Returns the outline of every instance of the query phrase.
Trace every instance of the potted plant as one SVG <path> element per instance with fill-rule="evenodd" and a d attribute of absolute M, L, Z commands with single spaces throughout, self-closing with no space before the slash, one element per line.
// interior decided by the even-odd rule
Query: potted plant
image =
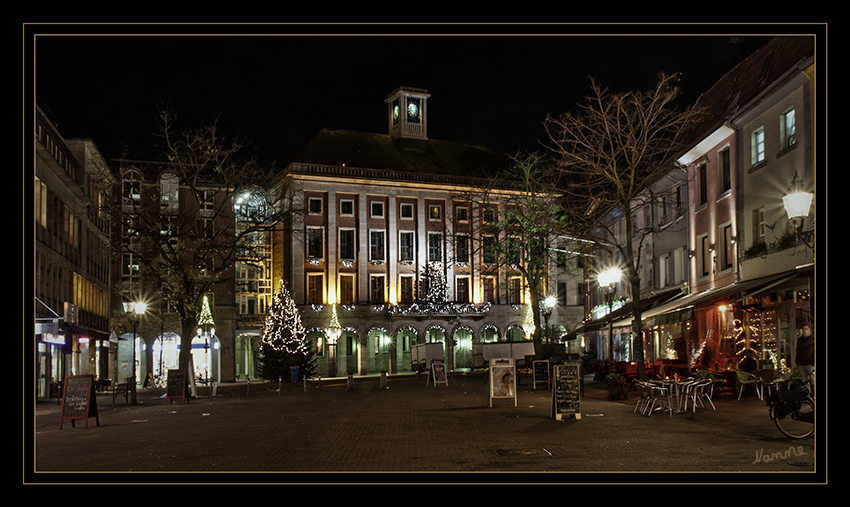
<path fill-rule="evenodd" d="M 628 391 L 625 377 L 616 373 L 612 372 L 605 377 L 605 381 L 608 387 L 609 399 L 628 399 Z"/>

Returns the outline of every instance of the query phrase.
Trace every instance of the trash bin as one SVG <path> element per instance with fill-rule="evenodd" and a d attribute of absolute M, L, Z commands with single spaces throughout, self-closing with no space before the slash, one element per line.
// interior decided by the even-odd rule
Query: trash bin
<path fill-rule="evenodd" d="M 299 376 L 299 366 L 291 366 L 291 382 L 295 383 L 298 382 Z"/>

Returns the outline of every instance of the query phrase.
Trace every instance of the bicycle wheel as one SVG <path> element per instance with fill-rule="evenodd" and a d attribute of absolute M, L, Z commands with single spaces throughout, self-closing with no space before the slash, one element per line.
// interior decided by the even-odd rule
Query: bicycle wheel
<path fill-rule="evenodd" d="M 810 399 L 805 399 L 802 403 L 799 409 L 786 415 L 785 417 L 774 417 L 774 421 L 779 431 L 789 438 L 800 439 L 810 436 L 814 431 L 814 402 Z"/>

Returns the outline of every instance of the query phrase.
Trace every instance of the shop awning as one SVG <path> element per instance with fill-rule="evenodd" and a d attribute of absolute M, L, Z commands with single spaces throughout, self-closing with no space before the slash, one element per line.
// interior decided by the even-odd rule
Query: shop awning
<path fill-rule="evenodd" d="M 750 297 L 779 284 L 783 283 L 797 276 L 797 272 L 785 273 L 773 275 L 752 280 L 737 282 L 727 286 L 710 289 L 699 293 L 689 294 L 660 305 L 645 312 L 642 316 L 648 327 L 683 320 L 690 318 L 694 310 L 711 307 L 718 300 L 733 296 L 737 298 L 732 302 L 738 302 L 746 297 Z"/>
<path fill-rule="evenodd" d="M 633 320 L 634 302 L 628 302 L 607 316 L 587 322 L 563 337 L 564 341 L 574 339 L 577 334 L 595 331 L 608 326 L 613 320 L 613 326 L 618 327 L 629 326 Z M 647 309 L 676 297 L 681 293 L 681 289 L 676 289 L 645 298 L 641 299 L 641 307 L 642 311 L 646 311 Z"/>

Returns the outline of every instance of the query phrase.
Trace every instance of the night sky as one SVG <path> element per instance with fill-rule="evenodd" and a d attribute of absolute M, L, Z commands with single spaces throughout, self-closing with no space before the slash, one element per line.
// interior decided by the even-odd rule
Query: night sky
<path fill-rule="evenodd" d="M 212 26 L 211 36 L 187 35 L 135 35 L 163 30 L 121 26 L 119 35 L 48 35 L 68 33 L 58 26 L 32 27 L 34 92 L 45 101 L 68 137 L 92 138 L 107 158 L 117 155 L 120 143 L 128 144 L 138 157 L 150 156 L 158 104 L 167 103 L 185 124 L 196 127 L 200 120 L 218 115 L 225 130 L 250 142 L 262 159 L 285 167 L 322 127 L 386 133 L 386 95 L 402 84 L 429 90 L 429 138 L 483 144 L 502 154 L 524 149 L 538 149 L 544 134 L 541 123 L 548 113 L 558 114 L 571 108 L 589 91 L 589 75 L 613 90 L 653 88 L 659 72 L 682 72 L 683 102 L 690 104 L 732 67 L 770 39 L 765 34 L 746 36 L 740 44 L 730 44 L 730 30 L 707 36 L 660 35 L 619 36 L 609 27 L 598 35 L 544 35 L 538 27 L 534 34 L 507 35 L 502 25 L 496 35 L 444 35 L 444 27 L 408 27 L 419 35 L 329 35 L 331 31 L 310 35 L 256 35 L 223 35 L 222 27 Z M 558 32 L 568 34 L 572 27 L 560 25 Z M 277 26 L 274 33 L 286 33 L 288 26 Z M 704 33 L 717 33 L 709 25 Z M 74 27 L 81 34 L 87 27 Z"/>

